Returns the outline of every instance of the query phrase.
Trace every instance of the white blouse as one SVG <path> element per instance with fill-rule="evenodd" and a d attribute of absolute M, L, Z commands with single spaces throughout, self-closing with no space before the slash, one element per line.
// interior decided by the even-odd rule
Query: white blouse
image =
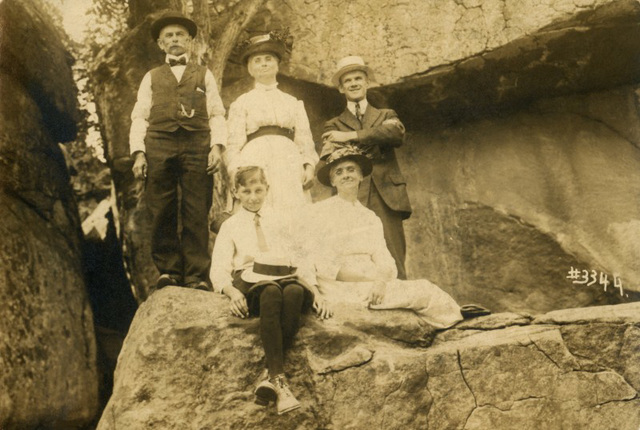
<path fill-rule="evenodd" d="M 294 130 L 295 132 L 294 142 L 303 164 L 310 164 L 313 168 L 319 160 L 315 148 L 306 111 L 302 101 L 277 89 L 277 83 L 272 86 L 266 86 L 256 82 L 254 89 L 238 97 L 230 106 L 228 121 L 228 139 L 227 154 L 232 174 L 232 167 L 236 167 L 234 161 L 247 143 L 247 135 L 252 133 L 264 126 L 278 126 Z"/>
<path fill-rule="evenodd" d="M 358 266 L 371 269 L 387 275 L 385 280 L 395 279 L 397 275 L 395 262 L 387 248 L 384 238 L 382 223 L 375 213 L 362 205 L 359 201 L 349 202 L 336 195 L 313 205 L 308 209 L 310 222 L 305 226 L 307 236 L 306 241 L 312 254 L 312 259 L 315 263 L 317 277 L 335 280 L 341 266 Z"/>

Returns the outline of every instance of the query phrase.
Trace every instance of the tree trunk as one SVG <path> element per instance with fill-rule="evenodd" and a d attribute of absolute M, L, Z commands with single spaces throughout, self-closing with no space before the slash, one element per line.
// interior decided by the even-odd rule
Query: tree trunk
<path fill-rule="evenodd" d="M 225 65 L 229 55 L 235 47 L 238 38 L 241 33 L 246 27 L 266 0 L 245 0 L 238 3 L 226 18 L 225 30 L 211 46 L 212 55 L 207 65 L 212 71 L 218 82 L 221 82 Z M 202 1 L 206 2 L 206 0 L 197 0 Z"/>

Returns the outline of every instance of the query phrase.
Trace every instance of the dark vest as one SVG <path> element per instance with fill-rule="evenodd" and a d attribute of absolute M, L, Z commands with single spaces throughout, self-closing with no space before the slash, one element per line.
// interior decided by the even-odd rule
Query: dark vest
<path fill-rule="evenodd" d="M 205 81 L 206 67 L 188 63 L 179 83 L 172 72 L 169 65 L 165 64 L 151 70 L 152 100 L 148 130 L 173 132 L 180 127 L 190 131 L 203 130 L 209 130 L 208 116 L 206 104 Z"/>

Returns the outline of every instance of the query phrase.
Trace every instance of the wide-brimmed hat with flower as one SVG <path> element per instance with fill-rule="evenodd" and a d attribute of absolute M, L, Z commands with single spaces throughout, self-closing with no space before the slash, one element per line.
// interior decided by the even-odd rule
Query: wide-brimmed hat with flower
<path fill-rule="evenodd" d="M 197 33 L 197 26 L 195 22 L 176 11 L 168 11 L 163 14 L 151 24 L 151 35 L 154 41 L 158 39 L 161 31 L 165 27 L 172 24 L 184 26 L 189 33 L 191 37 L 195 37 Z"/>
<path fill-rule="evenodd" d="M 246 65 L 250 57 L 257 54 L 272 53 L 281 61 L 286 53 L 290 51 L 292 42 L 288 27 L 282 30 L 275 30 L 254 36 L 241 42 L 238 48 L 240 52 L 242 63 Z"/>
<path fill-rule="evenodd" d="M 270 252 L 266 252 L 256 256 L 253 265 L 251 269 L 245 269 L 241 275 L 241 279 L 249 283 L 256 283 L 262 281 L 270 281 L 288 278 L 296 276 L 297 268 L 291 265 L 289 260 Z"/>
<path fill-rule="evenodd" d="M 320 167 L 317 172 L 317 178 L 319 182 L 331 188 L 330 175 L 331 168 L 341 162 L 351 160 L 357 163 L 362 171 L 362 175 L 366 176 L 370 174 L 372 170 L 372 161 L 359 149 L 353 145 L 346 145 L 333 150 L 325 159 L 325 164 Z"/>

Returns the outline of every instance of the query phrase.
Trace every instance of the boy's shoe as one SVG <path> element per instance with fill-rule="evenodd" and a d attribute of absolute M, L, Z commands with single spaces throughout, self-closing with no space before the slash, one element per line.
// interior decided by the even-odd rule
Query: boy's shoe
<path fill-rule="evenodd" d="M 301 406 L 300 402 L 294 397 L 284 379 L 284 375 L 278 375 L 273 379 L 273 383 L 277 397 L 276 405 L 278 414 L 281 415 L 285 413 L 296 409 Z"/>
<path fill-rule="evenodd" d="M 271 402 L 275 402 L 277 400 L 277 396 L 275 387 L 269 380 L 268 375 L 268 371 L 265 369 L 261 376 L 261 382 L 255 387 L 254 393 L 256 396 L 255 403 L 259 405 L 266 406 Z"/>
<path fill-rule="evenodd" d="M 179 286 L 180 284 L 177 279 L 168 274 L 163 274 L 159 276 L 159 277 L 156 284 L 156 290 L 159 290 L 165 287 L 170 286 Z"/>

